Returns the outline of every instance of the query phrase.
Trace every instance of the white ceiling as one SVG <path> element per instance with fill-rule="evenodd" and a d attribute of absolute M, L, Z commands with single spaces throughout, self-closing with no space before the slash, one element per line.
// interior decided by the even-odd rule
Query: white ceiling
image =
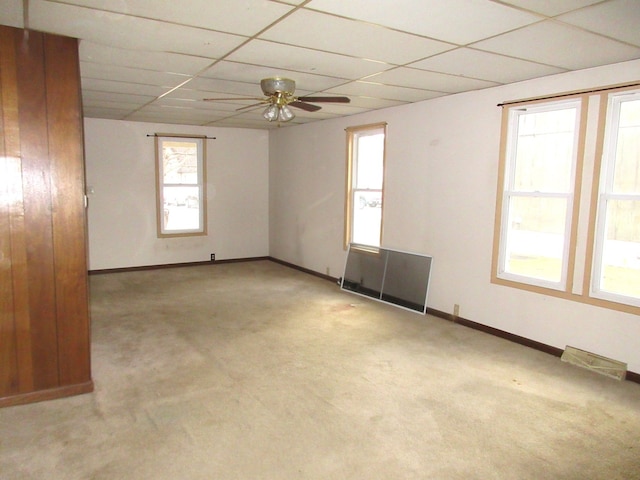
<path fill-rule="evenodd" d="M 3 0 L 0 10 L 0 23 L 79 38 L 84 112 L 87 117 L 170 123 L 258 128 L 277 127 L 261 118 L 263 108 L 236 110 L 256 102 L 249 100 L 205 102 L 203 98 L 262 96 L 258 81 L 269 76 L 284 76 L 296 80 L 296 95 L 345 95 L 351 97 L 351 104 L 323 103 L 321 111 L 311 112 L 295 109 L 296 118 L 283 126 L 337 117 L 558 73 L 640 58 L 640 0 L 193 0 Z"/>

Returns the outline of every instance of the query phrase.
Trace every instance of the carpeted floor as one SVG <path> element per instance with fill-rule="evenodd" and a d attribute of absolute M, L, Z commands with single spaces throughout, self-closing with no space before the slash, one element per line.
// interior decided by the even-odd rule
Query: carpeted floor
<path fill-rule="evenodd" d="M 269 261 L 250 262 L 91 276 L 94 393 L 42 403 L 0 409 L 0 479 L 14 479 L 173 479 L 368 479 L 518 479 L 640 479 L 640 385 L 613 380 L 561 362 L 558 358 L 437 318 L 417 314 L 342 292 L 332 283 Z"/>

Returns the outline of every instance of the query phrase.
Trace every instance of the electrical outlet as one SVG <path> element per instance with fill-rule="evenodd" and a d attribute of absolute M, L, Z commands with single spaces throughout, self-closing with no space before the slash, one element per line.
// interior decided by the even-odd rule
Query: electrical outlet
<path fill-rule="evenodd" d="M 210 259 L 211 261 L 215 261 L 215 253 L 211 253 Z"/>
<path fill-rule="evenodd" d="M 453 313 L 454 316 L 457 317 L 459 316 L 460 306 L 458 304 L 454 304 Z"/>

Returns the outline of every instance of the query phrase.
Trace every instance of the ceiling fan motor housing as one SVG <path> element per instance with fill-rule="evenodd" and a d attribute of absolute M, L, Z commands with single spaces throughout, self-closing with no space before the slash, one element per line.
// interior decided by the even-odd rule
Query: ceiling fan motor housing
<path fill-rule="evenodd" d="M 268 96 L 273 95 L 279 93 L 283 93 L 288 95 L 292 95 L 295 90 L 295 81 L 286 78 L 276 77 L 272 77 L 261 80 L 261 87 L 264 94 Z"/>

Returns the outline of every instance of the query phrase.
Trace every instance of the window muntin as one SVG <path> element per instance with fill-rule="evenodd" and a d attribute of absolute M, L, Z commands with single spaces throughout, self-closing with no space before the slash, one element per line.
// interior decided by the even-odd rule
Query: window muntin
<path fill-rule="evenodd" d="M 510 109 L 507 128 L 507 145 L 505 157 L 505 170 L 501 210 L 501 230 L 497 274 L 499 278 L 550 288 L 564 290 L 567 279 L 575 173 L 578 147 L 580 108 L 580 101 L 571 101 Z"/>
<path fill-rule="evenodd" d="M 602 158 L 596 227 L 593 269 L 591 281 L 591 296 L 633 305 L 640 306 L 640 91 L 611 94 L 608 99 L 604 146 Z"/>
<path fill-rule="evenodd" d="M 386 128 L 384 124 L 347 128 L 348 155 L 347 212 L 345 230 L 345 246 L 352 243 L 375 247 L 379 247 L 381 243 L 383 207 L 384 164 Z"/>
<path fill-rule="evenodd" d="M 156 135 L 157 204 L 158 216 L 158 237 L 175 236 L 202 235 L 206 234 L 206 214 L 205 141 L 204 137 L 191 137 L 171 135 Z"/>

